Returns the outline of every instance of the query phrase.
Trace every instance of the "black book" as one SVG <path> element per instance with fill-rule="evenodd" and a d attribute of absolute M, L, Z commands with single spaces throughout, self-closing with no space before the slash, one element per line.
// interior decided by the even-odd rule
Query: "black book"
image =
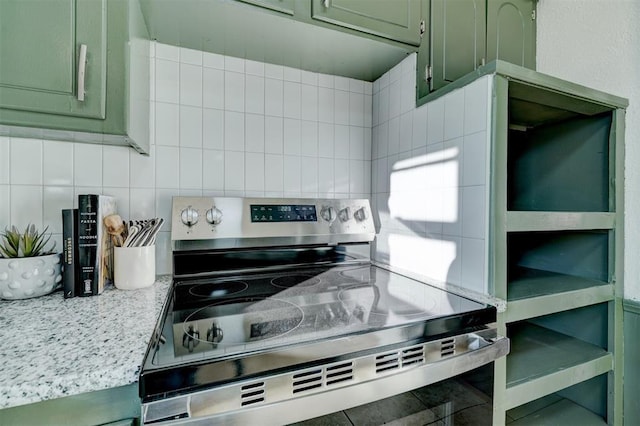
<path fill-rule="evenodd" d="M 78 209 L 62 209 L 63 247 L 63 274 L 62 272 L 64 298 L 70 298 L 76 296 L 76 291 L 75 287 L 77 282 L 77 247 L 78 235 L 77 231 Z"/>
<path fill-rule="evenodd" d="M 116 213 L 115 201 L 114 197 L 94 194 L 80 194 L 78 198 L 78 265 L 79 285 L 76 289 L 76 296 L 88 296 L 101 294 L 108 283 L 113 281 L 113 246 L 104 226 L 103 219 L 107 216 Z"/>

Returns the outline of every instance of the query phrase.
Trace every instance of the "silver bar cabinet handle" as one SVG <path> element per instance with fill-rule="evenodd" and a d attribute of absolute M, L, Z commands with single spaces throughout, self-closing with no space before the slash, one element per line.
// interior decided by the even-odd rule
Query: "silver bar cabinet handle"
<path fill-rule="evenodd" d="M 330 0 L 323 0 L 323 4 L 324 8 L 329 8 L 330 6 Z"/>
<path fill-rule="evenodd" d="M 81 43 L 80 48 L 78 63 L 77 93 L 77 100 L 82 102 L 85 98 L 85 71 L 86 65 L 87 45 Z"/>

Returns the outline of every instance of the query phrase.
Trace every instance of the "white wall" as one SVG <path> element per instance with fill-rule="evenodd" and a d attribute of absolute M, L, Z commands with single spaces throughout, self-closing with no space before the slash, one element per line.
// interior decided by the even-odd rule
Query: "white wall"
<path fill-rule="evenodd" d="M 169 219 L 172 195 L 335 197 L 369 197 L 370 185 L 372 83 L 336 76 L 320 74 L 152 43 L 151 90 L 151 157 L 141 156 L 130 148 L 41 140 L 0 137 L 0 230 L 11 224 L 22 227 L 31 222 L 39 227 L 48 226 L 58 241 L 57 248 L 61 250 L 61 209 L 77 206 L 77 195 L 81 193 L 104 193 L 117 197 L 119 212 L 124 219 L 133 219 L 159 216 Z M 166 223 L 157 241 L 157 273 L 170 273 L 170 223 Z"/>
<path fill-rule="evenodd" d="M 640 140 L 640 41 L 640 0 L 540 0 L 538 4 L 537 25 L 537 66 L 539 71 L 627 98 L 630 102 L 626 118 L 625 148 L 626 152 L 625 169 L 626 182 L 625 197 L 625 298 L 640 300 L 640 227 Z"/>
<path fill-rule="evenodd" d="M 489 145 L 488 125 L 490 114 L 489 104 L 492 79 L 488 76 L 415 109 L 416 55 L 412 55 L 386 73 L 374 83 L 373 96 L 372 200 L 380 218 L 381 229 L 376 241 L 374 256 L 376 260 L 411 272 L 435 284 L 453 284 L 483 294 L 489 291 L 487 278 L 488 250 L 487 244 L 488 220 L 485 212 L 489 197 L 487 164 Z"/>

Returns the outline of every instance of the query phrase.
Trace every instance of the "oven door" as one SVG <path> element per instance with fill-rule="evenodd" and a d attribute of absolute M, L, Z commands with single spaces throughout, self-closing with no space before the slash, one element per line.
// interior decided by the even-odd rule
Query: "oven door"
<path fill-rule="evenodd" d="M 493 362 L 454 377 L 393 396 L 312 419 L 307 422 L 296 423 L 299 426 L 310 425 L 418 425 L 449 426 L 458 425 L 491 426 L 493 422 L 493 398 L 494 364 Z"/>
<path fill-rule="evenodd" d="M 143 424 L 207 424 L 244 425 L 252 424 L 271 425 L 282 425 L 339 412 L 401 394 L 445 381 L 438 386 L 453 386 L 455 382 L 450 380 L 468 372 L 490 364 L 509 353 L 509 339 L 497 336 L 495 328 L 483 330 L 417 344 L 355 354 L 320 365 L 310 366 L 300 370 L 284 372 L 222 385 L 207 389 L 143 404 L 142 415 Z M 437 401 L 441 412 L 453 414 L 457 411 L 455 402 Z"/>

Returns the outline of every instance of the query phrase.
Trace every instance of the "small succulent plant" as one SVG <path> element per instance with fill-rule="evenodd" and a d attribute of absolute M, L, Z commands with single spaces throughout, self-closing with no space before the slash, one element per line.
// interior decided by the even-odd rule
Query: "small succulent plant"
<path fill-rule="evenodd" d="M 55 240 L 49 250 L 44 249 L 51 238 L 51 233 L 47 234 L 48 226 L 40 233 L 33 224 L 28 224 L 23 234 L 14 226 L 10 229 L 5 228 L 5 231 L 0 236 L 0 257 L 9 258 L 36 257 L 55 253 Z"/>

